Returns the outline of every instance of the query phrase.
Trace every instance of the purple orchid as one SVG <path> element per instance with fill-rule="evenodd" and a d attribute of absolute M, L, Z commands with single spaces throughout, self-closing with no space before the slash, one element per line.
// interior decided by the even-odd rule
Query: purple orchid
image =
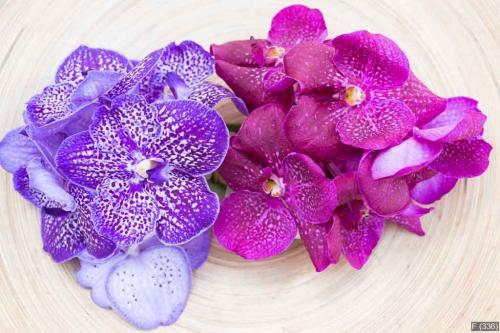
<path fill-rule="evenodd" d="M 194 101 L 172 101 L 149 104 L 141 95 L 124 95 L 114 99 L 109 110 L 103 106 L 99 109 L 89 130 L 72 136 L 63 142 L 56 157 L 57 166 L 68 179 L 79 185 L 96 190 L 96 197 L 92 205 L 92 214 L 97 231 L 122 245 L 129 245 L 142 241 L 146 235 L 155 230 L 159 238 L 167 244 L 178 244 L 186 242 L 212 225 L 218 212 L 218 201 L 215 194 L 208 190 L 207 184 L 203 176 L 217 169 L 226 154 L 228 142 L 228 132 L 222 119 L 214 110 Z"/>
<path fill-rule="evenodd" d="M 248 259 L 260 259 L 276 255 L 286 250 L 295 237 L 297 230 L 305 240 L 305 244 L 318 271 L 325 269 L 324 263 L 316 260 L 314 236 L 314 229 L 317 225 L 328 222 L 336 203 L 336 193 L 334 183 L 327 179 L 320 167 L 311 159 L 305 155 L 293 153 L 283 133 L 283 121 L 286 113 L 276 104 L 269 104 L 253 111 L 243 124 L 237 135 L 232 138 L 228 154 L 219 171 L 222 177 L 235 192 L 229 195 L 221 205 L 221 211 L 214 227 L 215 236 L 224 247 Z"/>
<path fill-rule="evenodd" d="M 211 50 L 216 60 L 216 72 L 246 103 L 250 110 L 271 102 L 281 103 L 286 106 L 292 102 L 293 96 L 291 87 L 294 81 L 286 75 L 283 62 L 286 55 L 297 45 L 304 42 L 323 42 L 327 35 L 327 29 L 321 12 L 317 9 L 312 9 L 302 5 L 292 5 L 281 10 L 273 18 L 267 40 L 253 38 L 246 40 L 229 42 L 221 45 L 212 45 Z"/>

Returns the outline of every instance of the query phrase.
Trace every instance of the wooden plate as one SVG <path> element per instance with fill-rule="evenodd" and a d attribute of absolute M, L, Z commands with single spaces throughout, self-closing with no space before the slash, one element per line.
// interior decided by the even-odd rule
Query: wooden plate
<path fill-rule="evenodd" d="M 301 244 L 298 240 L 285 254 L 267 261 L 246 262 L 220 248 L 214 240 L 208 263 L 195 274 L 194 288 L 185 312 L 176 325 L 159 330 L 167 332 L 470 332 L 471 321 L 500 320 L 500 195 L 499 155 L 495 148 L 488 172 L 478 179 L 462 181 L 423 222 L 428 236 L 421 238 L 392 227 L 387 228 L 379 245 L 363 271 L 354 271 L 344 261 L 321 274 L 315 273 Z M 0 0 L 0 97 L 1 135 L 21 124 L 23 107 L 28 98 L 51 82 L 58 63 L 73 49 L 80 44 L 117 49 L 135 59 L 174 40 L 192 39 L 207 47 L 211 43 L 255 36 L 266 36 L 272 15 L 291 1 L 245 1 L 241 0 L 197 1 L 118 1 L 10 1 Z M 479 100 L 481 109 L 488 115 L 485 136 L 497 148 L 500 142 L 500 2 L 496 0 L 323 0 L 304 3 L 322 9 L 327 20 L 331 36 L 359 29 L 386 34 L 398 42 L 408 55 L 414 70 L 430 87 L 442 96 L 468 95 Z M 1 171 L 0 248 L 0 332 L 126 332 L 135 330 L 113 312 L 99 308 L 92 303 L 88 291 L 79 287 L 73 277 L 78 263 L 55 265 L 42 250 L 39 232 L 38 212 L 13 191 L 10 175 Z M 224 114 L 235 112 L 230 106 L 222 106 Z"/>

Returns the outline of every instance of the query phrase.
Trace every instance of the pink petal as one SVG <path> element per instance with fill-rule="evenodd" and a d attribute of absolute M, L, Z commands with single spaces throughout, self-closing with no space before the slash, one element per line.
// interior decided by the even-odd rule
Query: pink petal
<path fill-rule="evenodd" d="M 415 135 L 430 141 L 450 142 L 472 138 L 478 135 L 482 132 L 486 117 L 478 110 L 476 101 L 465 97 L 455 97 L 448 100 L 446 109 L 425 125 L 420 129 L 415 129 Z"/>
<path fill-rule="evenodd" d="M 345 79 L 334 64 L 332 59 L 335 53 L 335 49 L 328 45 L 322 43 L 306 42 L 298 45 L 291 50 L 286 54 L 284 59 L 285 71 L 288 76 L 298 81 L 301 93 L 306 93 L 314 90 L 323 89 L 330 89 L 334 91 L 340 89 L 344 84 Z"/>
<path fill-rule="evenodd" d="M 379 34 L 372 34 L 366 31 L 357 31 L 352 33 L 341 35 L 333 39 L 331 43 L 336 50 L 334 58 L 334 62 L 342 73 L 348 78 L 350 84 L 362 85 L 374 89 L 391 89 L 399 87 L 407 80 L 409 73 L 409 65 L 407 57 L 395 42 L 384 36 Z"/>
<path fill-rule="evenodd" d="M 392 177 L 376 180 L 372 177 L 371 170 L 375 155 L 372 152 L 363 157 L 360 163 L 357 178 L 359 188 L 368 206 L 376 213 L 383 216 L 392 215 L 401 211 L 407 207 L 411 200 L 410 198 L 408 186 L 405 179 L 401 177 Z"/>
<path fill-rule="evenodd" d="M 377 149 L 383 149 L 393 145 L 399 144 L 406 136 L 415 124 L 415 116 L 405 104 L 399 101 L 393 100 L 373 99 L 356 107 L 352 107 L 340 121 L 337 126 L 337 130 L 343 143 L 349 145 L 360 148 L 372 150 Z"/>
<path fill-rule="evenodd" d="M 439 143 L 435 143 L 410 137 L 397 146 L 394 146 L 387 149 L 378 154 L 374 161 L 372 168 L 372 175 L 374 179 L 378 179 L 391 176 L 399 176 L 408 174 L 425 166 L 432 162 L 442 151 L 443 144 Z"/>
<path fill-rule="evenodd" d="M 386 220 L 397 225 L 419 236 L 424 236 L 425 232 L 422 227 L 420 217 L 426 214 L 432 210 L 431 208 L 425 208 L 418 206 L 414 204 L 410 204 L 407 208 L 398 215 Z"/>
<path fill-rule="evenodd" d="M 342 174 L 334 178 L 334 183 L 337 190 L 337 196 L 338 204 L 342 205 L 351 201 L 356 200 L 362 200 L 357 183 L 356 176 L 356 172 L 349 172 L 351 173 Z"/>
<path fill-rule="evenodd" d="M 303 95 L 298 98 L 297 104 L 291 108 L 286 117 L 284 125 L 286 136 L 295 149 L 308 155 L 317 160 L 324 161 L 332 159 L 341 147 L 340 139 L 336 131 L 336 124 L 346 108 L 341 108 L 344 103 L 323 102 L 307 95 Z"/>
<path fill-rule="evenodd" d="M 292 47 L 301 42 L 308 41 L 316 41 L 321 42 L 327 37 L 327 28 L 321 11 L 317 9 L 312 9 L 302 5 L 292 5 L 281 10 L 273 17 L 269 34 L 269 39 L 273 44 L 288 48 Z"/>
<path fill-rule="evenodd" d="M 315 224 L 309 223 L 301 219 L 296 219 L 298 230 L 302 241 L 307 250 L 312 262 L 317 272 L 320 272 L 326 269 L 331 263 L 328 242 L 328 234 L 331 227 L 332 223 Z"/>
<path fill-rule="evenodd" d="M 222 60 L 231 64 L 239 66 L 251 66 L 249 67 L 258 66 L 252 53 L 252 46 L 256 43 L 264 43 L 267 41 L 260 39 L 249 39 L 247 40 L 241 40 L 228 42 L 220 45 L 212 44 L 210 48 L 212 54 L 216 60 Z"/>
<path fill-rule="evenodd" d="M 230 146 L 224 161 L 218 171 L 224 180 L 233 191 L 248 190 L 258 192 L 262 190 L 262 182 L 265 181 L 264 177 L 265 175 L 263 167 L 253 161 L 243 153 Z"/>
<path fill-rule="evenodd" d="M 282 91 L 292 86 L 295 81 L 293 79 L 286 76 L 283 66 L 277 66 L 269 69 L 265 75 L 264 74 L 263 81 L 264 87 L 267 91 L 276 92 Z"/>
<path fill-rule="evenodd" d="M 265 194 L 246 191 L 233 192 L 222 202 L 220 213 L 214 225 L 214 235 L 223 247 L 247 259 L 264 259 L 281 253 L 286 250 L 294 239 L 297 232 L 295 221 L 290 213 L 283 205 L 280 199 L 269 196 Z"/>
<path fill-rule="evenodd" d="M 337 214 L 333 214 L 331 228 L 327 236 L 328 237 L 327 242 L 330 262 L 333 264 L 337 263 L 339 261 L 342 250 L 342 241 L 341 228 L 340 220 Z"/>
<path fill-rule="evenodd" d="M 408 79 L 402 86 L 392 90 L 381 90 L 373 91 L 372 94 L 377 97 L 401 101 L 405 103 L 415 115 L 417 120 L 417 126 L 420 126 L 428 122 L 445 109 L 446 105 L 446 100 L 436 95 L 431 91 L 410 71 Z"/>
<path fill-rule="evenodd" d="M 247 106 L 250 111 L 270 102 L 279 103 L 287 107 L 291 104 L 293 97 L 291 89 L 277 93 L 274 93 L 266 90 L 264 86 L 264 77 L 268 71 L 267 67 L 256 68 L 250 67 L 241 67 L 219 59 L 215 64 L 216 72 L 228 85 L 232 89 L 236 95 L 244 100 Z"/>
<path fill-rule="evenodd" d="M 298 218 L 307 222 L 318 224 L 325 223 L 329 221 L 337 204 L 337 193 L 333 181 L 327 179 L 323 171 L 312 159 L 307 156 L 302 154 L 292 153 L 285 158 L 283 162 L 283 175 L 285 187 L 285 194 L 284 199 L 290 208 Z"/>
<path fill-rule="evenodd" d="M 437 173 L 436 175 L 432 177 L 422 181 L 418 183 L 412 188 L 410 193 L 412 198 L 420 203 L 425 204 L 431 204 L 436 201 L 442 198 L 446 194 L 452 190 L 456 184 L 458 179 L 453 177 L 446 176 L 441 173 Z"/>
<path fill-rule="evenodd" d="M 246 153 L 254 161 L 266 166 L 271 166 L 276 174 L 280 168 L 282 160 L 291 152 L 291 148 L 284 134 L 283 125 L 285 113 L 279 105 L 275 104 L 267 104 L 253 111 L 248 118 L 246 118 L 237 134 L 232 141 L 232 147 Z"/>
<path fill-rule="evenodd" d="M 489 156 L 492 149 L 492 145 L 481 139 L 476 140 L 464 140 L 446 144 L 442 152 L 439 156 L 430 166 L 433 169 L 442 173 L 447 176 L 459 178 L 465 177 L 469 178 L 479 176 L 488 168 L 489 162 Z"/>

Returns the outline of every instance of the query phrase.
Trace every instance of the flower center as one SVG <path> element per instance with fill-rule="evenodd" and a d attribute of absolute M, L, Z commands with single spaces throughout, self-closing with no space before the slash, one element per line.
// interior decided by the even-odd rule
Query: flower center
<path fill-rule="evenodd" d="M 267 49 L 265 55 L 266 59 L 272 60 L 276 60 L 282 58 L 285 53 L 285 49 L 282 47 L 276 46 L 272 46 L 268 48 Z"/>
<path fill-rule="evenodd" d="M 262 188 L 265 193 L 269 194 L 274 197 L 279 197 L 283 195 L 285 190 L 285 186 L 284 186 L 282 178 L 277 177 L 276 175 L 272 175 L 269 179 L 265 180 L 262 185 Z"/>
<path fill-rule="evenodd" d="M 149 178 L 149 176 L 148 171 L 153 169 L 159 165 L 160 163 L 159 161 L 152 159 L 145 159 L 135 165 L 134 166 L 134 171 L 140 176 L 145 179 Z"/>
<path fill-rule="evenodd" d="M 365 100 L 366 96 L 365 92 L 360 87 L 352 85 L 351 85 L 347 87 L 345 91 L 345 95 L 344 99 L 347 104 L 351 106 L 359 105 L 360 104 Z"/>

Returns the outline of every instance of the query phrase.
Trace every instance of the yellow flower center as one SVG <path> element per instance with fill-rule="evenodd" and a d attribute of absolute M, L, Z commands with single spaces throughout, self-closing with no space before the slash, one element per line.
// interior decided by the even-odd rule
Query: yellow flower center
<path fill-rule="evenodd" d="M 262 187 L 264 192 L 274 197 L 279 197 L 283 195 L 284 193 L 284 185 L 281 178 L 278 177 L 274 175 L 273 174 L 270 178 L 263 182 Z"/>
<path fill-rule="evenodd" d="M 279 59 L 285 54 L 285 50 L 283 47 L 275 46 L 270 46 L 266 51 L 265 57 L 268 59 L 273 60 Z"/>
<path fill-rule="evenodd" d="M 346 88 L 345 95 L 344 99 L 347 104 L 351 106 L 359 105 L 360 104 L 365 100 L 366 96 L 365 92 L 360 87 L 352 85 L 351 85 Z"/>
<path fill-rule="evenodd" d="M 158 167 L 159 162 L 152 159 L 145 159 L 138 163 L 134 166 L 134 170 L 137 174 L 143 178 L 149 178 L 148 171 L 154 169 L 157 165 Z"/>

